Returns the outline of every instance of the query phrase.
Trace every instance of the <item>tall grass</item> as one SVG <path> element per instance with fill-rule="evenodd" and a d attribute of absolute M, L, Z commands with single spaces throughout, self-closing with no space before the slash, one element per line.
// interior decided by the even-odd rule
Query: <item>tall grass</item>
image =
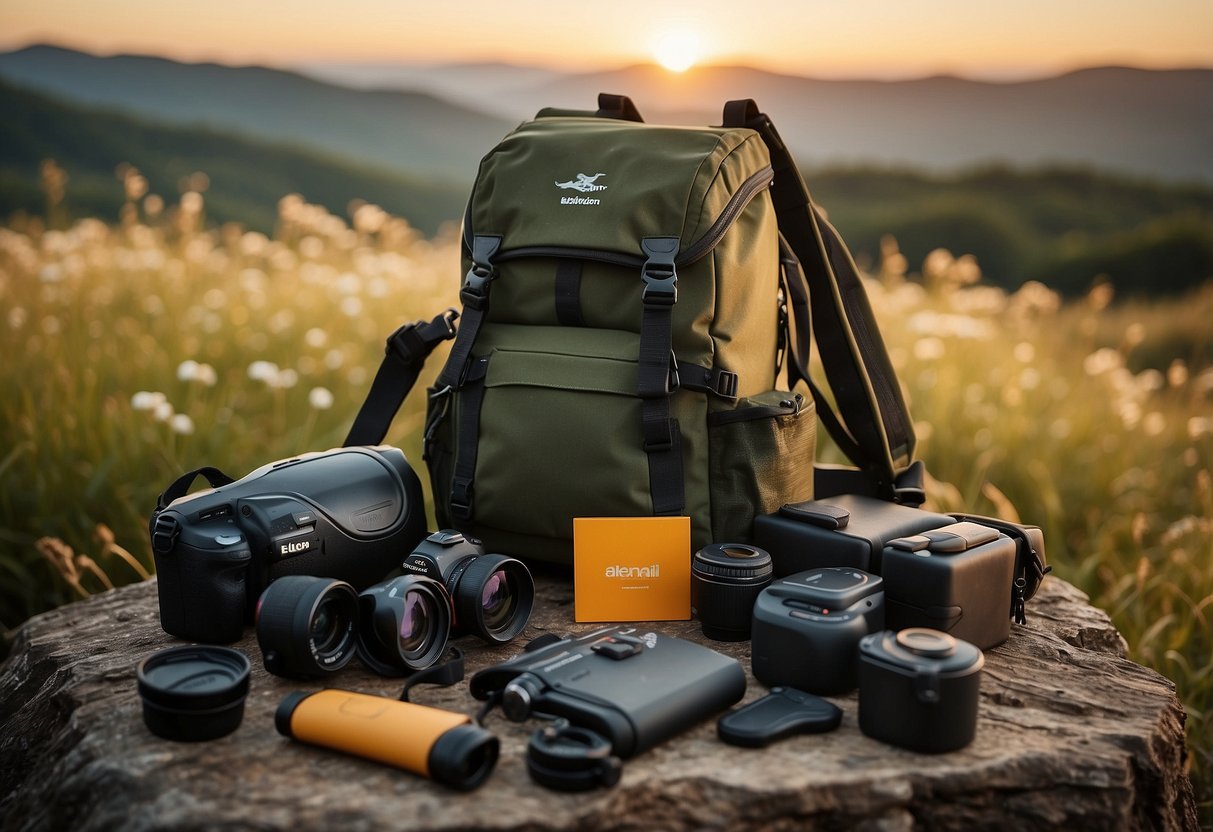
<path fill-rule="evenodd" d="M 0 624 L 11 630 L 30 614 L 109 585 L 136 580 L 152 566 L 145 524 L 158 492 L 182 471 L 209 463 L 238 476 L 271 459 L 339 444 L 378 364 L 383 336 L 403 321 L 428 316 L 455 301 L 459 249 L 451 236 L 423 241 L 403 222 L 367 205 L 353 206 L 348 222 L 292 196 L 283 200 L 274 238 L 232 227 L 204 229 L 204 197 L 191 190 L 174 207 L 145 196 L 134 173 L 123 223 L 112 227 L 91 219 L 49 232 L 33 221 L 0 230 Z M 1078 585 L 1111 614 L 1138 660 L 1172 678 L 1188 711 L 1193 770 L 1203 802 L 1213 800 L 1213 537 L 1213 369 L 1192 361 L 1208 353 L 1213 287 L 1176 302 L 1116 304 L 1104 288 L 1069 306 L 1038 283 L 1010 293 L 981 286 L 975 262 L 934 251 L 923 265 L 921 282 L 907 280 L 905 261 L 890 240 L 871 294 L 894 360 L 910 398 L 936 505 L 1017 516 L 1043 525 L 1056 573 Z M 411 401 L 389 437 L 419 466 L 420 401 Z"/>

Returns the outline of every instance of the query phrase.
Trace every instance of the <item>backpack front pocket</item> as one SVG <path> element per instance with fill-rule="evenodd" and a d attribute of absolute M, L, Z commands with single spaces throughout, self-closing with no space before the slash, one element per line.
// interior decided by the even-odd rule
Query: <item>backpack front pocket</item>
<path fill-rule="evenodd" d="M 784 391 L 773 390 L 739 401 L 734 409 L 716 411 L 708 416 L 710 452 L 710 478 L 713 540 L 720 542 L 749 542 L 752 538 L 752 521 L 755 516 L 772 513 L 785 503 L 811 499 L 813 495 L 813 471 L 816 435 L 816 419 L 813 398 Z"/>
<path fill-rule="evenodd" d="M 475 411 L 477 395 L 462 390 L 452 427 L 455 437 L 452 514 L 455 518 L 517 534 L 569 539 L 572 534 L 572 518 L 580 516 L 639 516 L 652 514 L 647 457 L 640 440 L 641 402 L 637 395 L 637 363 L 616 356 L 635 352 L 635 335 L 611 332 L 633 343 L 625 349 L 609 349 L 607 355 L 571 354 L 497 348 L 479 361 L 484 363 L 483 390 Z M 460 518 L 460 467 L 471 471 L 466 461 L 472 452 L 475 456 L 467 517 Z"/>

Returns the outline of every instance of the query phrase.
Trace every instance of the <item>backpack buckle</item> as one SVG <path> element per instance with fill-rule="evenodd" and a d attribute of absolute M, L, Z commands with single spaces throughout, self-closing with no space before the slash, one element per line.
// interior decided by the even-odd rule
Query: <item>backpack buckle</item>
<path fill-rule="evenodd" d="M 721 397 L 730 400 L 736 400 L 738 388 L 738 377 L 737 373 L 717 368 L 713 372 L 714 378 L 711 382 L 714 392 Z"/>
<path fill-rule="evenodd" d="M 453 308 L 449 308 L 429 321 L 418 321 L 403 325 L 387 338 L 385 346 L 385 355 L 393 356 L 406 365 L 410 365 L 425 359 L 441 341 L 453 338 L 456 333 L 455 322 L 459 317 L 459 313 Z"/>
<path fill-rule="evenodd" d="M 488 287 L 495 275 L 491 265 L 482 265 L 476 264 L 470 269 L 460 290 L 460 299 L 466 307 L 481 311 L 487 305 L 488 297 Z"/>
<path fill-rule="evenodd" d="M 646 258 L 642 271 L 642 278 L 645 284 L 642 296 L 643 303 L 647 305 L 672 306 L 677 302 L 677 277 L 675 265 L 675 259 L 680 241 L 678 237 L 647 237 L 642 240 L 641 246 Z"/>
<path fill-rule="evenodd" d="M 466 276 L 460 291 L 460 298 L 465 307 L 481 311 L 487 308 L 490 284 L 496 275 L 492 260 L 500 248 L 502 239 L 500 235 L 475 235 L 471 247 L 471 259 L 473 264 Z"/>
<path fill-rule="evenodd" d="M 647 271 L 642 275 L 645 285 L 642 296 L 643 303 L 648 304 L 671 306 L 677 302 L 677 276 L 672 269 L 668 275 L 659 277 L 652 274 Z"/>

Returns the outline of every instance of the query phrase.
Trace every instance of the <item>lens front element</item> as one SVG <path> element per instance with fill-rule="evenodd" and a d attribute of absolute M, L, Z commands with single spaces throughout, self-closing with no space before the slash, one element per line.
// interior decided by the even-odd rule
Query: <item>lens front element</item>
<path fill-rule="evenodd" d="M 429 667 L 437 662 L 446 651 L 452 624 L 450 599 L 443 584 L 433 579 L 416 575 L 405 575 L 368 588 L 359 597 L 358 655 L 367 666 L 381 675 L 398 676 Z"/>

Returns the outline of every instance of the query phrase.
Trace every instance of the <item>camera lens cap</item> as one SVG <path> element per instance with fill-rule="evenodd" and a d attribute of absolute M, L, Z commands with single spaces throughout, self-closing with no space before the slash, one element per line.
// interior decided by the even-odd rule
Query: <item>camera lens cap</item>
<path fill-rule="evenodd" d="M 250 662 L 245 654 L 233 648 L 189 645 L 165 649 L 145 658 L 137 668 L 137 685 L 143 704 L 143 720 L 152 733 L 166 739 L 187 742 L 216 739 L 234 731 L 242 721 L 245 701 L 249 686 Z"/>
<path fill-rule="evenodd" d="M 619 781 L 622 771 L 622 761 L 612 754 L 612 746 L 606 738 L 591 730 L 571 726 L 567 720 L 559 719 L 554 723 L 533 733 L 528 744 L 527 757 L 527 770 L 534 781 L 550 789 L 569 792 L 587 791 L 601 786 L 612 787 Z"/>

